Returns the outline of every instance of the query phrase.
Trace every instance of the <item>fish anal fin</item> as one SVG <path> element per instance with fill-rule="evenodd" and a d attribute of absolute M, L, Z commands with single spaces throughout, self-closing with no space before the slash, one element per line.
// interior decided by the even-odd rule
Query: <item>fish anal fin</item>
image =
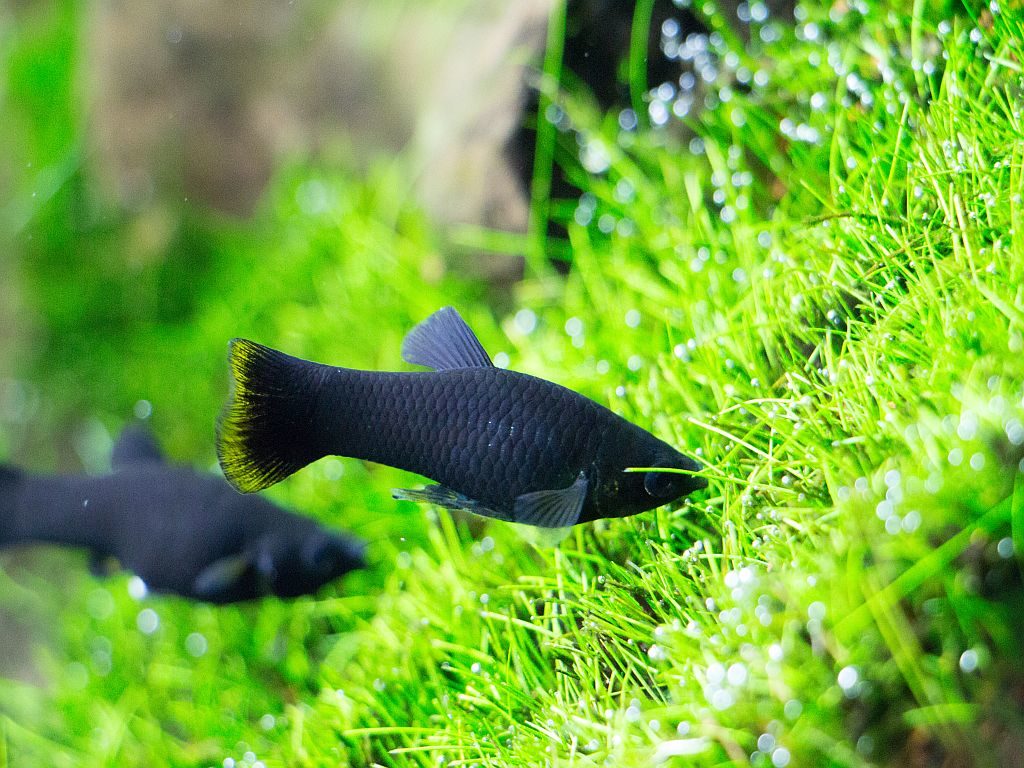
<path fill-rule="evenodd" d="M 431 368 L 439 371 L 478 367 L 492 367 L 493 363 L 474 333 L 454 308 L 444 307 L 431 315 L 412 329 L 405 338 L 402 345 L 402 357 L 406 362 Z"/>
<path fill-rule="evenodd" d="M 457 492 L 442 485 L 431 485 L 421 489 L 393 489 L 392 494 L 395 499 L 429 503 L 449 509 L 468 511 L 483 516 L 506 521 L 511 519 L 509 515 L 490 508 L 477 501 Z"/>
<path fill-rule="evenodd" d="M 150 463 L 159 464 L 165 461 L 164 455 L 152 433 L 145 427 L 140 424 L 132 424 L 124 428 L 113 447 L 111 455 L 112 468 L 117 469 L 133 465 Z"/>
<path fill-rule="evenodd" d="M 585 475 L 582 471 L 575 481 L 564 489 L 544 490 L 519 495 L 515 501 L 513 521 L 517 523 L 526 524 L 544 528 L 565 528 L 574 525 L 579 519 L 586 498 L 588 483 Z"/>

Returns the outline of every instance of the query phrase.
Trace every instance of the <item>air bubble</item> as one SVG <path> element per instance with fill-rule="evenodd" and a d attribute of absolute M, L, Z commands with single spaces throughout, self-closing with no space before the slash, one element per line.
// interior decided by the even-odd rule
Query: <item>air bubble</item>
<path fill-rule="evenodd" d="M 922 517 L 920 512 L 916 510 L 910 510 L 902 520 L 902 530 L 907 533 L 912 533 L 918 529 L 922 521 Z"/>
<path fill-rule="evenodd" d="M 959 661 L 959 665 L 962 671 L 966 673 L 971 673 L 977 670 L 979 663 L 979 656 L 976 650 L 972 649 L 968 649 L 961 654 Z"/>
<path fill-rule="evenodd" d="M 670 113 L 668 108 L 664 102 L 659 100 L 653 100 L 648 106 L 649 117 L 653 125 L 658 126 L 665 125 L 668 121 Z"/>
<path fill-rule="evenodd" d="M 627 708 L 625 712 L 625 717 L 628 722 L 637 722 L 642 715 L 638 700 L 634 699 Z"/>
<path fill-rule="evenodd" d="M 144 608 L 137 616 L 137 628 L 144 634 L 151 635 L 159 628 L 159 616 L 152 608 Z"/>
<path fill-rule="evenodd" d="M 720 710 L 724 710 L 730 708 L 735 702 L 735 694 L 729 689 L 722 688 L 715 691 L 711 697 L 710 702 L 715 709 Z"/>
<path fill-rule="evenodd" d="M 114 601 L 112 596 L 106 588 L 98 588 L 89 593 L 86 599 L 86 607 L 88 612 L 91 617 L 97 620 L 102 620 L 107 618 L 114 612 Z"/>
<path fill-rule="evenodd" d="M 977 432 L 979 421 L 977 415 L 969 411 L 965 411 L 961 415 L 959 424 L 957 428 L 957 434 L 960 439 L 967 441 L 972 440 L 975 436 Z"/>
<path fill-rule="evenodd" d="M 847 695 L 851 694 L 858 684 L 860 679 L 858 669 L 854 666 L 846 666 L 837 674 L 837 681 L 839 685 Z"/>
<path fill-rule="evenodd" d="M 537 316 L 531 309 L 521 309 L 514 315 L 514 324 L 517 330 L 523 334 L 528 335 L 534 331 L 537 325 Z"/>
<path fill-rule="evenodd" d="M 1007 559 L 1013 556 L 1014 552 L 1014 543 L 1010 537 L 1005 537 L 998 542 L 997 547 L 997 554 L 1002 558 Z"/>
<path fill-rule="evenodd" d="M 204 635 L 197 632 L 193 632 L 188 635 L 185 640 L 185 649 L 190 655 L 197 658 L 202 656 L 208 651 L 208 643 Z"/>
<path fill-rule="evenodd" d="M 651 660 L 655 662 L 660 662 L 666 660 L 666 653 L 663 647 L 657 644 L 652 644 L 648 650 L 648 655 Z"/>
<path fill-rule="evenodd" d="M 631 182 L 626 179 L 620 179 L 614 188 L 613 195 L 616 201 L 620 203 L 626 204 L 632 201 L 635 196 L 635 191 Z"/>
<path fill-rule="evenodd" d="M 746 667 L 740 663 L 734 663 L 728 668 L 727 677 L 729 684 L 738 687 L 744 685 L 748 677 L 748 673 Z"/>
<path fill-rule="evenodd" d="M 601 174 L 608 170 L 611 164 L 611 158 L 607 148 L 602 141 L 592 139 L 585 142 L 580 151 L 580 159 L 581 163 L 586 170 L 593 174 Z"/>
<path fill-rule="evenodd" d="M 129 596 L 136 600 L 142 600 L 148 593 L 148 589 L 144 581 L 136 575 L 132 575 L 127 582 L 127 589 Z"/>

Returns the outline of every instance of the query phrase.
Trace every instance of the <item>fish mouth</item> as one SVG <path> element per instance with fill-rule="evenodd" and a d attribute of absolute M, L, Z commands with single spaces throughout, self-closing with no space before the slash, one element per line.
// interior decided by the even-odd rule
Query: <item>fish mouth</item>
<path fill-rule="evenodd" d="M 694 474 L 686 476 L 689 486 L 688 493 L 708 488 L 708 480 L 704 477 Z M 698 462 L 687 457 L 684 457 L 679 468 L 689 472 L 697 473 L 703 470 L 704 466 Z"/>
<path fill-rule="evenodd" d="M 678 498 L 708 487 L 708 479 L 695 473 L 703 472 L 704 466 L 698 462 L 683 455 L 677 454 L 673 456 L 664 458 L 649 465 L 651 473 L 656 473 L 666 478 L 672 478 L 673 498 Z M 645 488 L 652 497 L 666 497 L 670 488 L 665 488 L 660 492 L 649 486 L 651 474 L 647 474 L 645 478 Z"/>
<path fill-rule="evenodd" d="M 708 486 L 708 482 L 706 478 L 698 476 L 691 476 L 690 478 L 692 491 L 696 491 L 706 489 Z"/>
<path fill-rule="evenodd" d="M 346 566 L 346 571 L 366 567 L 367 563 L 366 557 L 367 543 L 360 539 L 353 537 L 343 539 L 343 548 L 344 554 L 347 559 Z"/>

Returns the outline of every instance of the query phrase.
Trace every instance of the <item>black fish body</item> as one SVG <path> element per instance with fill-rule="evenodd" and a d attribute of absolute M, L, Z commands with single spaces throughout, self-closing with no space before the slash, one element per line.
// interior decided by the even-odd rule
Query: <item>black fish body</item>
<path fill-rule="evenodd" d="M 330 532 L 314 521 L 288 512 L 259 497 L 242 497 L 220 478 L 163 463 L 139 432 L 127 431 L 115 450 L 115 472 L 103 476 L 41 475 L 8 468 L 0 471 L 0 547 L 41 542 L 86 548 L 96 563 L 112 557 L 143 580 L 149 589 L 220 603 L 251 599 L 268 594 L 294 596 L 310 592 L 361 563 L 361 545 Z M 144 447 L 144 455 L 126 452 L 126 443 Z"/>
<path fill-rule="evenodd" d="M 455 311 L 446 307 L 410 332 L 402 351 L 407 361 L 435 367 L 436 371 L 409 373 L 359 371 L 307 362 L 241 339 L 233 342 L 231 360 L 236 392 L 221 421 L 218 451 L 226 477 L 242 491 L 254 491 L 271 484 L 324 455 L 344 455 L 386 464 L 424 475 L 441 484 L 422 491 L 399 491 L 399 497 L 425 500 L 502 519 L 547 527 L 560 527 L 599 518 L 634 514 L 660 505 L 706 485 L 703 479 L 681 474 L 623 472 L 626 467 L 661 467 L 695 472 L 701 467 L 667 444 L 591 400 L 553 382 L 494 367 L 477 340 Z"/>

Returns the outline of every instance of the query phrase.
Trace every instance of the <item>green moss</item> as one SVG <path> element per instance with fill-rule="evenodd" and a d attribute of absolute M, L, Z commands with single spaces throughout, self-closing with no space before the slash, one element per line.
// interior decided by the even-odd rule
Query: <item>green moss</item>
<path fill-rule="evenodd" d="M 487 289 L 441 269 L 446 243 L 400 195 L 402 167 L 380 168 L 361 179 L 302 165 L 281 173 L 251 227 L 195 218 L 181 243 L 202 243 L 205 266 L 171 312 L 156 285 L 181 285 L 174 258 L 129 280 L 82 267 L 74 291 L 55 277 L 56 245 L 25 260 L 25 277 L 45 325 L 62 335 L 19 372 L 42 402 L 32 421 L 10 433 L 113 432 L 141 398 L 153 404 L 153 424 L 178 457 L 213 463 L 213 420 L 226 394 L 226 341 L 239 334 L 320 362 L 397 369 L 403 332 L 442 304 L 456 303 L 492 354 L 507 353 L 510 366 L 571 385 L 704 458 L 711 489 L 691 501 L 641 516 L 580 527 L 557 549 L 533 549 L 506 525 L 454 518 L 389 498 L 400 473 L 343 459 L 318 463 L 270 492 L 276 499 L 370 539 L 372 567 L 312 600 L 215 609 L 171 599 L 129 598 L 123 578 L 97 583 L 76 567 L 54 585 L 67 557 L 28 567 L 8 559 L 0 603 L 30 625 L 59 627 L 37 644 L 35 668 L 48 685 L 0 684 L 1 761 L 62 765 L 213 765 L 251 753 L 268 765 L 650 765 L 655 758 L 678 765 L 903 765 L 931 754 L 996 765 L 1020 753 L 1024 727 L 1010 702 L 1024 677 L 1019 622 L 1022 605 L 1024 374 L 1021 99 L 1024 28 L 1011 12 L 943 22 L 922 4 L 922 17 L 880 6 L 867 13 L 806 10 L 805 23 L 737 58 L 768 77 L 732 91 L 690 123 L 700 143 L 644 131 L 629 134 L 570 94 L 560 99 L 585 143 L 608 154 L 609 168 L 597 176 L 569 169 L 586 194 L 579 203 L 548 208 L 566 220 L 573 268 L 564 278 L 538 270 L 516 289 L 513 311 L 495 319 L 483 302 Z M 91 293 L 137 302 L 128 324 L 106 321 Z M 11 452 L 38 466 L 52 464 L 39 437 L 10 439 Z M 56 220 L 42 214 L 31 230 L 63 243 Z M 78 440 L 79 451 L 99 463 L 104 440 Z M 144 609 L 160 617 L 149 635 L 138 628 Z"/>

